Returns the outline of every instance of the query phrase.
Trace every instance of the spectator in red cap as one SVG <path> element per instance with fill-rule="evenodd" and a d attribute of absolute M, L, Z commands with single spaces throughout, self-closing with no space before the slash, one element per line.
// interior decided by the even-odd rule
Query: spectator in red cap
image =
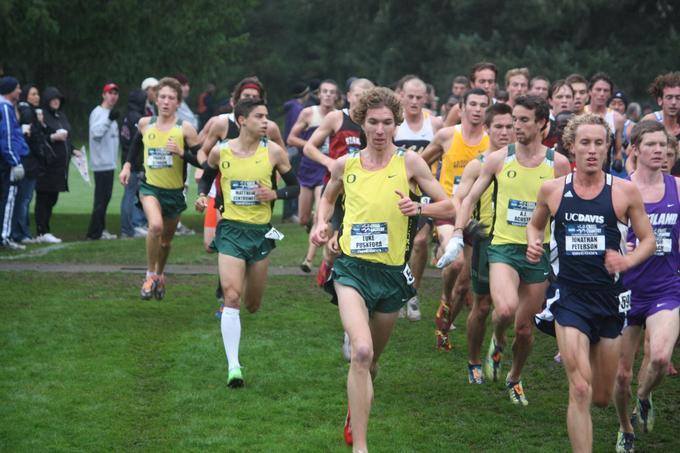
<path fill-rule="evenodd" d="M 89 135 L 90 165 L 94 173 L 95 187 L 93 209 L 87 233 L 87 239 L 93 240 L 106 239 L 117 239 L 116 235 L 109 233 L 106 229 L 106 211 L 111 198 L 119 144 L 119 131 L 117 121 L 120 115 L 119 111 L 114 109 L 119 97 L 119 87 L 114 83 L 107 83 L 102 90 L 102 103 L 91 112 L 89 119 Z"/>

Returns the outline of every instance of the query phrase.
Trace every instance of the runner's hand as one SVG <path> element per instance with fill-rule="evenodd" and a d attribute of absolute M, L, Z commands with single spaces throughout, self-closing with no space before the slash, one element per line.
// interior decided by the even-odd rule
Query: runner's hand
<path fill-rule="evenodd" d="M 529 262 L 534 264 L 538 263 L 545 252 L 542 242 L 540 240 L 536 240 L 533 244 L 528 244 L 527 247 L 526 257 Z"/>
<path fill-rule="evenodd" d="M 120 183 L 124 186 L 127 186 L 129 180 L 130 174 L 130 169 L 128 166 L 124 165 L 120 173 L 119 174 L 119 179 Z"/>
<path fill-rule="evenodd" d="M 400 198 L 398 204 L 400 210 L 403 215 L 408 216 L 415 216 L 419 214 L 419 204 L 415 202 L 408 197 L 406 197 L 400 190 L 395 190 L 395 192 Z"/>
<path fill-rule="evenodd" d="M 277 199 L 276 191 L 263 186 L 258 182 L 258 187 L 255 191 L 255 196 L 258 201 L 263 202 L 267 202 L 272 201 Z"/>
<path fill-rule="evenodd" d="M 325 222 L 317 222 L 317 223 L 313 231 L 311 236 L 311 240 L 314 245 L 318 247 L 322 246 L 329 241 L 328 234 L 328 224 Z"/>
<path fill-rule="evenodd" d="M 464 242 L 462 236 L 453 235 L 447 244 L 444 253 L 438 261 L 437 264 L 437 268 L 443 268 L 451 263 L 456 260 L 456 259 L 464 249 Z"/>
<path fill-rule="evenodd" d="M 208 200 L 207 196 L 203 195 L 200 195 L 195 202 L 195 207 L 196 211 L 200 213 L 204 212 L 208 205 Z"/>
<path fill-rule="evenodd" d="M 165 148 L 168 151 L 173 154 L 175 154 L 181 157 L 184 154 L 182 153 L 177 145 L 176 141 L 172 138 L 169 138 L 167 142 Z"/>
<path fill-rule="evenodd" d="M 327 245 L 331 252 L 335 254 L 339 254 L 340 251 L 338 241 L 338 233 L 336 230 L 329 241 Z"/>
<path fill-rule="evenodd" d="M 630 265 L 627 257 L 614 250 L 608 249 L 605 253 L 605 258 L 604 263 L 605 267 L 610 274 L 612 274 L 624 272 L 630 268 Z"/>

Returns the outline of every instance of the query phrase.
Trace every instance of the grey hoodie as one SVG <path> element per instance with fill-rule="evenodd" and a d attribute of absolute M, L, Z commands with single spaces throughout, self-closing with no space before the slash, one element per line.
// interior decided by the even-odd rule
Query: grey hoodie
<path fill-rule="evenodd" d="M 117 122 L 109 120 L 109 116 L 110 110 L 99 105 L 91 113 L 89 119 L 89 137 L 90 165 L 93 171 L 102 171 L 115 170 L 117 159 L 119 143 L 119 132 Z"/>

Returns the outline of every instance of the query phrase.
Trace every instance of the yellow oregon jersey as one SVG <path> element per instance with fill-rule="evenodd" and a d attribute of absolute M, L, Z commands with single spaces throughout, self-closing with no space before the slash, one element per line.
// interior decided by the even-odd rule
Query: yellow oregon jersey
<path fill-rule="evenodd" d="M 179 156 L 170 152 L 165 149 L 169 139 L 173 138 L 179 149 L 184 148 L 184 138 L 182 130 L 182 121 L 178 120 L 169 130 L 165 131 L 158 130 L 156 119 L 154 116 L 150 121 L 143 135 L 145 179 L 147 184 L 164 189 L 184 189 L 184 160 Z"/>
<path fill-rule="evenodd" d="M 255 190 L 260 186 L 272 189 L 273 167 L 269 159 L 269 153 L 266 140 L 262 140 L 254 154 L 247 157 L 234 156 L 228 141 L 221 142 L 219 150 L 220 154 L 219 168 L 221 175 L 220 180 L 223 197 L 223 207 L 222 218 L 252 224 L 268 224 L 271 219 L 272 210 L 271 203 L 258 201 L 255 196 Z"/>
<path fill-rule="evenodd" d="M 536 206 L 537 195 L 543 181 L 554 178 L 554 153 L 553 149 L 547 149 L 545 158 L 538 167 L 530 168 L 520 165 L 516 156 L 515 143 L 508 145 L 508 153 L 503 167 L 500 173 L 496 175 L 496 185 L 494 205 L 495 209 L 492 233 L 492 245 L 511 244 L 527 244 L 526 227 Z M 547 223 L 545 230 L 544 243 L 550 243 L 550 227 Z"/>
<path fill-rule="evenodd" d="M 484 230 L 485 234 L 489 234 L 490 229 L 493 221 L 493 199 L 494 185 L 490 185 L 482 194 L 476 208 L 475 218 L 488 227 Z M 486 157 L 482 154 L 476 158 L 483 164 Z"/>
<path fill-rule="evenodd" d="M 442 163 L 439 175 L 439 181 L 442 186 L 449 197 L 454 193 L 456 187 L 460 181 L 461 176 L 465 167 L 469 161 L 475 158 L 489 147 L 489 137 L 485 132 L 479 143 L 472 145 L 465 142 L 462 131 L 462 125 L 456 125 L 450 148 L 444 154 L 442 158 Z"/>
<path fill-rule="evenodd" d="M 409 186 L 405 163 L 405 151 L 399 147 L 394 154 L 386 168 L 374 171 L 365 170 L 362 166 L 359 152 L 349 154 L 346 160 L 343 178 L 345 196 L 344 205 L 345 210 L 339 243 L 342 252 L 346 255 L 372 262 L 390 265 L 404 265 L 409 246 L 409 217 L 403 215 L 398 206 L 398 199 L 395 190 L 408 194 Z"/>

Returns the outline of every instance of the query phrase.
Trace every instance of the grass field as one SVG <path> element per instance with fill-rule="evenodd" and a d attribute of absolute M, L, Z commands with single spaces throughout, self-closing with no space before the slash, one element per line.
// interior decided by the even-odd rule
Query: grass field
<path fill-rule="evenodd" d="M 226 388 L 226 368 L 219 324 L 214 318 L 214 275 L 170 275 L 165 301 L 139 301 L 139 274 L 0 272 L 0 451 L 349 451 L 342 441 L 342 425 L 346 409 L 345 385 L 347 368 L 340 351 L 342 331 L 336 309 L 313 283 L 313 277 L 287 276 L 269 277 L 263 308 L 254 316 L 243 311 L 241 355 L 246 381 L 244 390 Z M 454 350 L 447 353 L 435 351 L 432 321 L 439 289 L 438 279 L 426 279 L 422 293 L 424 320 L 413 323 L 400 319 L 382 360 L 369 429 L 370 449 L 381 452 L 448 451 L 556 452 L 569 450 L 566 427 L 567 386 L 563 369 L 552 361 L 556 348 L 554 339 L 539 333 L 523 379 L 530 405 L 526 408 L 513 407 L 500 383 L 473 387 L 467 383 L 464 311 L 453 334 Z M 30 258 L 25 253 L 0 252 L 0 264 L 8 260 L 38 262 L 144 264 L 143 240 L 70 242 L 67 247 Z M 674 430 L 680 423 L 680 378 L 668 378 L 654 396 L 658 417 L 655 431 L 637 440 L 638 451 L 680 452 L 680 440 Z M 92 197 L 79 205 L 65 197 L 53 220 L 55 233 L 71 241 L 83 238 Z M 282 225 L 286 238 L 272 254 L 273 265 L 297 266 L 307 242 L 301 227 Z M 595 452 L 613 451 L 617 427 L 615 412 L 612 408 L 593 410 Z M 216 258 L 203 252 L 199 235 L 176 239 L 169 263 L 211 264 Z M 188 214 L 185 223 L 199 229 L 200 216 Z M 87 198 L 74 183 L 72 197 Z M 114 209 L 110 209 L 112 226 L 117 220 Z M 39 250 L 44 245 L 31 245 L 27 252 Z M 673 356 L 679 365 L 680 353 Z"/>

